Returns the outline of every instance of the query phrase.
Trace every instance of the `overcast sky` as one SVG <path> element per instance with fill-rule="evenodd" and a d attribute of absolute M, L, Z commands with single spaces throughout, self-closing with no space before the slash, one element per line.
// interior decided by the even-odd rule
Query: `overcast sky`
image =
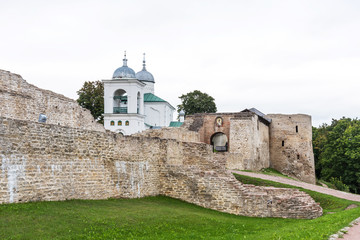
<path fill-rule="evenodd" d="M 147 70 L 155 76 L 155 94 L 166 100 L 175 107 L 180 103 L 179 95 L 198 89 L 214 97 L 219 112 L 235 112 L 254 107 L 265 113 L 284 113 L 288 114 L 303 113 L 312 115 L 314 126 L 345 116 L 353 118 L 359 117 L 360 101 L 360 0 L 304 0 L 300 1 L 244 0 L 198 0 L 167 1 L 163 0 L 93 1 L 36 1 L 0 0 L 0 69 L 20 74 L 26 81 L 41 88 L 48 89 L 74 99 L 84 82 L 111 78 L 116 68 L 122 66 L 123 52 L 127 50 L 128 64 L 136 73 L 142 69 L 142 53 L 146 52 Z"/>

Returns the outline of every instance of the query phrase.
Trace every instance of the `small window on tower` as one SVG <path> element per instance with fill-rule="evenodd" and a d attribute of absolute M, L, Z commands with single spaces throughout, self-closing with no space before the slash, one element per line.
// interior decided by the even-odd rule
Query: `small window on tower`
<path fill-rule="evenodd" d="M 284 146 L 284 141 L 282 141 L 282 146 Z"/>
<path fill-rule="evenodd" d="M 122 126 L 122 121 L 118 121 L 118 126 Z"/>
<path fill-rule="evenodd" d="M 298 126 L 296 126 L 296 133 L 298 133 Z"/>
<path fill-rule="evenodd" d="M 297 155 L 297 159 L 300 159 L 300 155 L 298 153 Z"/>
<path fill-rule="evenodd" d="M 126 121 L 125 124 L 127 126 L 129 126 L 129 121 Z"/>
<path fill-rule="evenodd" d="M 111 121 L 110 124 L 112 126 L 116 125 L 115 124 L 114 121 Z"/>

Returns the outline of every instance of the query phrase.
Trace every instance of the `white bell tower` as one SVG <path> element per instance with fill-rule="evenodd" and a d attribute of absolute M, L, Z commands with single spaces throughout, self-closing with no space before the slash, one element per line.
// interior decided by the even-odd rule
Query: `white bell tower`
<path fill-rule="evenodd" d="M 144 91 L 146 84 L 136 79 L 134 70 L 127 66 L 126 52 L 124 53 L 123 66 L 116 69 L 111 80 L 102 80 L 104 87 L 104 127 L 109 130 L 121 133 L 125 135 L 130 135 L 145 130 L 145 126 L 144 121 L 145 117 L 144 112 Z"/>

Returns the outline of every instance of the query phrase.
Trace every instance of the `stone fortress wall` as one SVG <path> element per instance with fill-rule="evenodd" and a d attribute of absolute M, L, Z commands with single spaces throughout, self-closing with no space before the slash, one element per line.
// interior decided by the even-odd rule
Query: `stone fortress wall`
<path fill-rule="evenodd" d="M 264 217 L 309 218 L 319 217 L 322 213 L 321 207 L 307 194 L 294 189 L 285 189 L 261 187 L 241 184 L 225 168 L 225 160 L 219 155 L 212 154 L 211 146 L 204 143 L 184 142 L 168 139 L 141 137 L 124 137 L 115 133 L 106 133 L 73 128 L 56 125 L 0 117 L 0 154 L 1 162 L 0 185 L 0 203 L 6 203 L 51 200 L 51 201 L 71 199 L 105 199 L 111 197 L 133 198 L 158 195 L 160 194 L 176 198 L 208 208 L 224 212 L 242 215 Z"/>
<path fill-rule="evenodd" d="M 233 114 L 222 114 L 223 123 L 221 126 L 217 126 L 215 122 L 218 115 L 213 113 L 208 113 L 206 114 L 200 114 L 190 115 L 186 116 L 186 119 L 181 128 L 183 128 L 187 130 L 199 133 L 200 137 L 200 141 L 204 143 L 211 144 L 211 138 L 214 133 L 221 132 L 225 134 L 227 136 L 229 136 L 230 132 L 230 119 L 236 116 Z M 229 138 L 228 141 L 230 141 Z"/>
<path fill-rule="evenodd" d="M 309 183 L 315 184 L 315 172 L 314 159 L 312 147 L 312 133 L 311 116 L 303 114 L 294 114 L 290 115 L 278 114 L 271 114 L 265 115 L 266 119 L 252 112 L 245 110 L 246 111 L 235 113 L 215 113 L 197 114 L 188 116 L 182 128 L 200 133 L 200 141 L 206 143 L 211 144 L 211 136 L 217 132 L 221 132 L 228 136 L 228 152 L 216 153 L 224 156 L 226 160 L 227 169 L 252 170 L 257 171 L 266 168 L 271 167 L 286 175 L 290 176 Z M 216 119 L 220 117 L 223 119 L 223 124 L 220 128 L 216 124 Z M 271 118 L 271 123 L 266 120 Z"/>
<path fill-rule="evenodd" d="M 266 168 L 270 167 L 269 140 L 269 129 L 268 125 L 261 122 L 256 114 L 246 113 L 249 117 L 243 117 L 231 118 L 230 131 L 230 138 L 231 144 L 229 153 L 227 153 L 227 168 L 232 169 L 236 169 L 253 170 L 257 171 Z"/>
<path fill-rule="evenodd" d="M 261 187 L 242 184 L 225 168 L 226 157 L 220 154 L 214 154 L 210 145 L 197 142 L 199 135 L 191 133 L 173 135 L 175 139 L 163 139 L 159 137 L 172 136 L 171 132 L 180 130 L 171 130 L 167 133 L 159 134 L 155 132 L 137 136 L 124 137 L 119 134 L 68 126 L 69 122 L 39 123 L 25 114 L 23 120 L 19 119 L 21 115 L 12 116 L 14 110 L 2 107 L 0 113 L 0 203 L 9 203 L 35 201 L 50 201 L 70 199 L 105 199 L 111 197 L 135 198 L 162 194 L 212 209 L 224 212 L 249 216 L 297 218 L 315 218 L 322 215 L 322 208 L 308 195 L 298 190 Z M 12 106 L 18 98 L 7 98 L 9 90 L 4 91 L 3 76 L 0 80 L 1 85 L 0 98 L 6 100 L 7 106 Z M 187 135 L 192 136 L 193 142 L 182 141 Z M 57 110 L 50 108 L 48 114 L 54 117 Z M 18 92 L 22 92 L 20 85 Z"/>
<path fill-rule="evenodd" d="M 196 132 L 187 130 L 182 128 L 166 127 L 168 128 L 161 128 L 161 130 L 157 129 L 150 129 L 131 135 L 134 137 L 149 137 L 153 138 L 170 139 L 174 139 L 179 141 L 188 142 L 201 142 L 200 139 L 200 134 Z"/>
<path fill-rule="evenodd" d="M 47 115 L 47 123 L 98 131 L 105 131 L 104 127 L 96 122 L 90 112 L 90 111 L 79 106 L 77 102 L 62 95 L 46 90 L 41 89 L 26 82 L 20 75 L 12 73 L 8 71 L 0 70 L 0 116 L 31 121 L 38 121 L 40 113 Z"/>
<path fill-rule="evenodd" d="M 23 202 L 45 200 L 88 199 L 103 199 L 111 197 L 118 197 L 133 198 L 159 194 L 159 155 L 160 147 L 151 147 L 153 141 L 147 140 L 140 141 L 136 138 L 124 137 L 118 134 L 84 130 L 56 125 L 4 118 L 0 118 L 0 129 L 1 133 L 0 142 L 1 170 L 0 179 L 0 203 Z"/>
<path fill-rule="evenodd" d="M 199 133 L 201 142 L 211 144 L 211 137 L 216 133 L 220 132 L 225 134 L 228 138 L 228 152 L 218 152 L 217 155 L 223 155 L 226 159 L 226 167 L 229 169 L 252 170 L 259 170 L 270 167 L 269 140 L 269 123 L 263 121 L 255 114 L 251 112 L 239 112 L 237 113 L 214 113 L 198 114 L 187 116 L 182 128 Z M 223 123 L 220 127 L 216 124 L 216 120 L 219 116 L 223 119 Z"/>
<path fill-rule="evenodd" d="M 283 114 L 270 114 L 266 116 L 272 119 L 272 123 L 270 126 L 270 145 L 271 167 L 291 177 L 297 178 L 309 183 L 315 184 L 316 181 L 315 176 L 315 171 L 312 141 L 312 131 L 311 116 L 302 114 L 285 115 Z"/>

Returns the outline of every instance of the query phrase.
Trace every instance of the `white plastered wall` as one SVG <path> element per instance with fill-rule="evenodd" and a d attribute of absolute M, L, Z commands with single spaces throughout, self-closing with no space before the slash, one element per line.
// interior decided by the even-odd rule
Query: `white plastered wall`
<path fill-rule="evenodd" d="M 174 109 L 166 102 L 147 102 L 143 105 L 145 105 L 145 115 L 146 115 L 145 119 L 145 123 L 150 124 L 148 125 L 155 126 L 168 127 L 173 118 L 173 113 Z"/>

